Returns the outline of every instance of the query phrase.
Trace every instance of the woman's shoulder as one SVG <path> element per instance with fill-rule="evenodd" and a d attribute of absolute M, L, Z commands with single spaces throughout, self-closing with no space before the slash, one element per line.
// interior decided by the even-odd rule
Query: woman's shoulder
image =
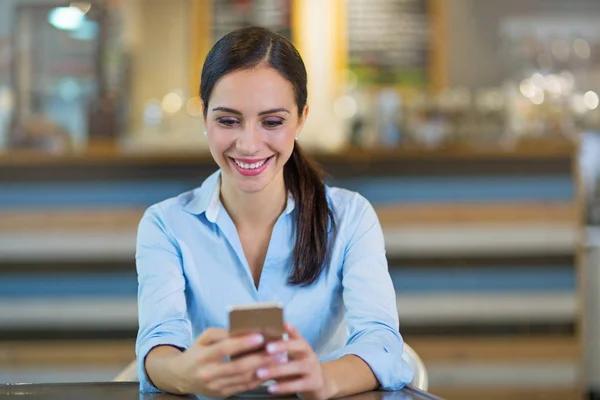
<path fill-rule="evenodd" d="M 205 211 L 209 205 L 215 187 L 218 182 L 219 176 L 219 170 L 206 179 L 200 186 L 153 204 L 146 209 L 145 215 L 150 215 L 164 219 L 169 219 L 176 218 L 183 215 L 200 214 Z"/>
<path fill-rule="evenodd" d="M 329 204 L 336 218 L 358 218 L 367 211 L 373 208 L 370 202 L 363 196 L 360 193 L 339 187 L 326 186 L 326 193 Z"/>

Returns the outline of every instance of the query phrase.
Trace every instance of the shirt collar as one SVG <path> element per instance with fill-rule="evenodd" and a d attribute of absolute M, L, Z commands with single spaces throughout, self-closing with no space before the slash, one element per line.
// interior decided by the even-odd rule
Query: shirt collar
<path fill-rule="evenodd" d="M 218 170 L 207 178 L 200 187 L 194 190 L 192 199 L 182 208 L 190 213 L 199 215 L 205 213 L 207 218 L 210 222 L 215 223 L 222 206 L 220 198 L 220 183 L 221 171 Z M 289 215 L 295 208 L 295 201 L 290 191 L 288 191 L 286 207 L 284 210 L 284 214 Z"/>

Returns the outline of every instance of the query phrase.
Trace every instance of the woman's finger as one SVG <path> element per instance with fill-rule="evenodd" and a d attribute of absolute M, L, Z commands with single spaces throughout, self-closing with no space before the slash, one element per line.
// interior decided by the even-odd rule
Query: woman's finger
<path fill-rule="evenodd" d="M 196 343 L 204 346 L 212 344 L 222 340 L 228 337 L 228 332 L 226 329 L 216 328 L 208 328 L 197 338 Z"/>
<path fill-rule="evenodd" d="M 294 339 L 302 339 L 302 335 L 300 333 L 295 327 L 295 326 L 288 322 L 287 321 L 284 325 L 285 332 L 287 333 L 289 338 Z"/>
<path fill-rule="evenodd" d="M 270 354 L 287 353 L 293 356 L 304 355 L 310 355 L 313 351 L 309 344 L 303 339 L 292 339 L 285 341 L 280 341 L 269 343 L 266 347 L 266 351 Z"/>
<path fill-rule="evenodd" d="M 291 361 L 287 363 L 260 368 L 256 372 L 257 377 L 264 380 L 296 377 L 310 374 L 314 364 L 304 360 L 300 360 L 298 361 Z"/>
<path fill-rule="evenodd" d="M 232 338 L 230 337 L 212 345 L 207 347 L 206 348 L 203 355 L 203 359 L 206 360 L 235 356 L 235 355 L 260 349 L 264 344 L 264 337 L 259 334 L 253 334 Z"/>
<path fill-rule="evenodd" d="M 247 355 L 233 361 L 213 365 L 205 377 L 208 380 L 212 380 L 225 378 L 243 374 L 249 374 L 253 375 L 257 369 L 263 368 L 273 364 L 276 362 L 276 356 L 269 355 L 261 352 L 256 354 Z"/>
<path fill-rule="evenodd" d="M 248 383 L 236 384 L 237 385 L 224 386 L 220 391 L 222 397 L 227 397 L 257 388 L 257 387 L 263 382 L 259 380 L 255 380 Z"/>
<path fill-rule="evenodd" d="M 283 381 L 268 386 L 268 392 L 276 394 L 294 394 L 303 392 L 307 392 L 313 390 L 312 380 L 309 378 L 303 377 L 298 379 Z"/>
<path fill-rule="evenodd" d="M 226 390 L 231 387 L 243 386 L 244 388 L 243 390 L 249 390 L 245 388 L 252 385 L 255 384 L 256 386 L 262 382 L 264 382 L 261 379 L 257 378 L 254 372 L 248 372 L 250 373 L 241 374 L 223 378 L 215 380 L 208 385 L 207 386 L 210 390 L 219 392 Z"/>

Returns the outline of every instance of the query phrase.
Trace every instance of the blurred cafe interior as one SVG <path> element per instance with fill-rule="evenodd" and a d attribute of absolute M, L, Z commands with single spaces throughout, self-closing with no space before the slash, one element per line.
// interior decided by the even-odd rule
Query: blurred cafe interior
<path fill-rule="evenodd" d="M 374 205 L 385 233 L 389 269 L 396 290 L 401 333 L 427 365 L 430 392 L 448 399 L 600 399 L 600 0 L 99 0 L 76 2 L 57 0 L 0 0 L 0 383 L 109 381 L 133 360 L 137 328 L 135 252 L 136 227 L 145 207 L 198 186 L 216 167 L 207 149 L 198 93 L 201 64 L 209 48 L 226 32 L 247 25 L 263 25 L 292 39 L 308 66 L 310 116 L 299 142 L 326 171 L 328 183 L 360 192 Z"/>

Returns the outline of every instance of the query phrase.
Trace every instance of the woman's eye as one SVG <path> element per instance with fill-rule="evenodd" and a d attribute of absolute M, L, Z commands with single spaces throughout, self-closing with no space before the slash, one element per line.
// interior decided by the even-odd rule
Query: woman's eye
<path fill-rule="evenodd" d="M 268 128 L 275 128 L 283 124 L 283 120 L 279 119 L 268 119 L 263 121 L 264 126 Z"/>
<path fill-rule="evenodd" d="M 237 123 L 237 120 L 233 118 L 218 118 L 217 121 L 220 125 L 222 125 L 226 127 L 230 127 Z"/>

